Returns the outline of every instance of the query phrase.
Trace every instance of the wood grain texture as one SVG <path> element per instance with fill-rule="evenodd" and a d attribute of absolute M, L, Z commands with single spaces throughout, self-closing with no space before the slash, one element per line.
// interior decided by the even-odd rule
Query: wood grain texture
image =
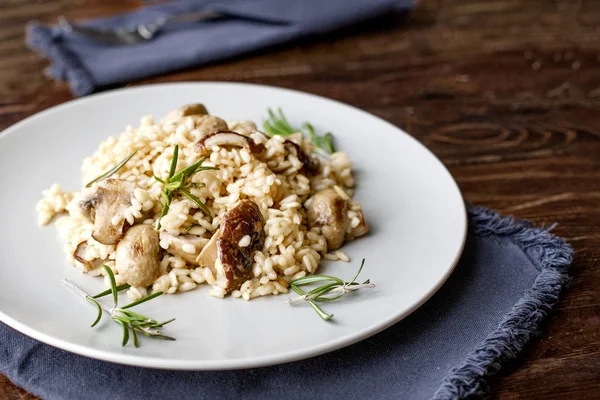
<path fill-rule="evenodd" d="M 542 338 L 531 346 L 524 357 L 491 383 L 494 399 L 600 399 L 600 230 L 600 36 L 600 9 L 596 0 L 423 0 L 412 16 L 393 15 L 317 39 L 310 39 L 214 65 L 191 69 L 134 83 L 198 80 L 247 81 L 300 89 L 353 104 L 390 121 L 411 133 L 442 159 L 457 180 L 467 200 L 547 226 L 557 221 L 555 233 L 568 239 L 576 250 L 570 288 L 545 326 Z M 61 14 L 74 19 L 111 14 L 140 6 L 137 1 L 105 0 L 56 1 L 6 0 L 0 4 L 0 130 L 39 111 L 72 98 L 65 83 L 51 81 L 42 74 L 48 62 L 26 48 L 23 41 L 23 25 L 32 18 L 52 23 Z M 0 399 L 35 398 L 0 377 Z"/>

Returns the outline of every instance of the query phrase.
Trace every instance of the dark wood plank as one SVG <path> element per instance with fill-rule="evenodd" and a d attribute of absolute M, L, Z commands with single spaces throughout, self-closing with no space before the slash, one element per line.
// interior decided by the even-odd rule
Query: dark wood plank
<path fill-rule="evenodd" d="M 557 221 L 555 233 L 568 239 L 577 251 L 572 270 L 572 283 L 545 326 L 542 338 L 531 346 L 525 356 L 492 382 L 493 399 L 593 399 L 600 398 L 600 260 L 600 88 L 600 8 L 595 0 L 494 0 L 424 0 L 409 18 L 393 15 L 322 38 L 306 40 L 221 63 L 148 79 L 136 84 L 188 80 L 217 80 L 254 82 L 300 89 L 356 105 L 393 122 L 416 137 L 439 156 L 455 176 L 467 200 L 547 226 Z M 78 2 L 6 0 L 0 6 L 0 130 L 36 112 L 71 99 L 67 85 L 47 79 L 42 73 L 48 62 L 26 48 L 23 42 L 23 25 L 32 18 L 52 23 L 61 13 L 73 19 L 107 15 L 139 7 L 138 1 L 88 0 Z M 0 377 L 0 398 L 35 398 Z"/>

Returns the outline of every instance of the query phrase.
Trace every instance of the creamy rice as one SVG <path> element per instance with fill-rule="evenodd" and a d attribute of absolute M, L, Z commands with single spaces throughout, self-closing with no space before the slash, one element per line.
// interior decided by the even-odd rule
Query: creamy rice
<path fill-rule="evenodd" d="M 252 121 L 232 121 L 227 123 L 228 129 L 251 138 L 266 147 L 266 156 L 261 161 L 245 147 L 213 147 L 203 166 L 218 166 L 218 170 L 203 171 L 192 176 L 192 183 L 203 183 L 205 187 L 194 187 L 189 190 L 207 205 L 214 217 L 212 221 L 199 210 L 195 203 L 182 196 L 174 196 L 167 215 L 162 218 L 160 230 L 176 236 L 187 234 L 208 240 L 217 229 L 224 214 L 231 209 L 242 199 L 250 199 L 257 204 L 264 219 L 265 246 L 253 254 L 252 277 L 231 293 L 233 297 L 247 299 L 271 294 L 288 293 L 288 281 L 317 272 L 321 259 L 350 261 L 343 251 L 328 251 L 328 243 L 319 228 L 310 228 L 307 221 L 307 209 L 311 195 L 322 189 L 332 188 L 348 201 L 348 216 L 351 228 L 356 228 L 361 222 L 362 213 L 360 204 L 352 200 L 354 180 L 348 155 L 340 151 L 321 161 L 317 175 L 308 176 L 302 171 L 303 163 L 293 154 L 289 154 L 284 145 L 285 138 L 278 136 L 269 137 L 258 131 Z M 159 200 L 162 184 L 153 178 L 168 176 L 174 145 L 179 145 L 178 171 L 198 161 L 199 157 L 193 148 L 206 132 L 196 128 L 193 117 L 182 117 L 176 121 L 154 122 L 152 115 L 141 118 L 139 127 L 128 126 L 120 136 L 107 138 L 92 156 L 84 160 L 82 168 L 83 182 L 87 182 L 104 173 L 133 152 L 138 151 L 112 178 L 131 182 L 136 185 L 128 207 L 120 214 L 112 217 L 111 224 L 155 224 L 162 210 Z M 85 273 L 96 276 L 105 275 L 100 265 L 105 264 L 113 270 L 118 284 L 125 282 L 115 267 L 116 246 L 99 243 L 92 236 L 94 225 L 82 213 L 80 207 L 83 192 L 63 192 L 55 183 L 44 194 L 37 207 L 40 226 L 49 223 L 55 215 L 64 213 L 55 223 L 64 243 L 64 250 L 68 261 Z M 224 297 L 226 292 L 216 283 L 215 269 L 191 264 L 168 252 L 170 243 L 161 237 L 160 273 L 150 287 L 131 287 L 128 292 L 129 298 L 138 299 L 153 291 L 162 291 L 169 294 L 190 291 L 203 284 L 211 285 L 210 295 Z M 313 145 L 298 134 L 286 138 L 294 141 L 308 154 L 313 153 Z M 86 245 L 82 263 L 72 256 L 81 243 Z M 200 250 L 193 245 L 182 246 L 184 252 L 194 253 Z M 249 246 L 250 236 L 239 240 L 239 247 Z"/>

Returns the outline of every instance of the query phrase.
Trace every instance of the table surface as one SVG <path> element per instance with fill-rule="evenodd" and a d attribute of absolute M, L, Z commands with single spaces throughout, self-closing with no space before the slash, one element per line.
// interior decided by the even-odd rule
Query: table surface
<path fill-rule="evenodd" d="M 393 15 L 320 38 L 312 39 L 213 65 L 149 79 L 131 85 L 158 82 L 209 80 L 251 82 L 299 89 L 349 103 L 386 119 L 404 129 L 430 148 L 449 168 L 468 201 L 533 221 L 537 226 L 558 223 L 553 232 L 568 239 L 577 252 L 571 269 L 572 283 L 544 327 L 543 337 L 527 349 L 527 354 L 491 383 L 494 399 L 600 399 L 600 231 L 600 64 L 600 8 L 594 0 L 467 0 L 423 1 L 411 16 Z M 0 130 L 37 112 L 72 98 L 67 86 L 43 76 L 48 62 L 24 46 L 24 24 L 33 18 L 52 24 L 60 14 L 74 19 L 113 14 L 140 6 L 136 0 L 81 0 L 74 2 L 59 0 L 5 0 L 0 5 Z M 0 399 L 35 399 L 0 375 Z"/>

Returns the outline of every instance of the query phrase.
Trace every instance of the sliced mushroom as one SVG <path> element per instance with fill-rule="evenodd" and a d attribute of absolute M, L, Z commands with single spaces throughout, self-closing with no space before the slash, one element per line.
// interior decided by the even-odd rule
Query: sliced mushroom
<path fill-rule="evenodd" d="M 88 190 L 84 192 L 80 205 L 81 213 L 88 218 L 94 225 L 94 230 L 91 236 L 99 242 L 106 245 L 116 244 L 122 236 L 124 227 L 126 222 L 123 216 L 124 212 L 131 204 L 131 199 L 135 188 L 135 184 L 125 181 L 114 179 L 108 179 L 95 184 Z M 112 220 L 117 217 L 115 221 Z"/>
<path fill-rule="evenodd" d="M 228 128 L 227 123 L 221 118 L 209 115 L 195 115 L 191 117 L 194 123 L 194 128 L 202 133 L 202 137 L 208 136 L 210 134 L 219 131 L 227 130 Z"/>
<path fill-rule="evenodd" d="M 209 115 L 207 109 L 201 104 L 191 104 L 179 108 L 168 113 L 162 120 L 163 123 L 175 123 L 186 117 L 191 118 L 194 124 L 194 129 L 195 129 L 201 132 L 200 138 L 214 132 L 228 129 L 228 125 L 223 119 Z"/>
<path fill-rule="evenodd" d="M 159 235 L 152 225 L 141 224 L 131 227 L 116 247 L 116 257 L 115 262 L 117 271 L 129 285 L 137 287 L 146 287 L 152 284 L 158 276 L 160 265 L 159 254 L 160 250 L 159 241 Z"/>
<path fill-rule="evenodd" d="M 215 232 L 209 241 L 202 249 L 200 253 L 196 259 L 196 263 L 201 266 L 213 268 L 218 257 L 218 250 L 217 243 L 220 232 Z"/>
<path fill-rule="evenodd" d="M 341 247 L 344 242 L 347 229 L 348 229 L 350 221 L 348 217 L 348 202 L 344 199 L 333 189 L 325 189 L 315 193 L 312 197 L 308 210 L 308 223 L 310 227 L 320 227 L 323 235 L 327 241 L 329 251 Z"/>
<path fill-rule="evenodd" d="M 93 260 L 88 260 L 85 258 L 85 254 L 89 245 L 86 240 L 78 244 L 73 254 L 73 258 L 79 262 L 84 266 L 86 273 L 101 266 L 104 262 L 104 260 L 98 258 Z"/>
<path fill-rule="evenodd" d="M 239 288 L 244 282 L 252 277 L 253 254 L 257 250 L 261 249 L 265 238 L 263 230 L 264 226 L 263 218 L 259 208 L 252 200 L 242 200 L 232 209 L 223 215 L 219 229 L 212 237 L 207 245 L 203 248 L 196 261 L 199 265 L 207 267 L 216 267 L 218 285 L 225 289 L 228 293 Z M 247 236 L 250 238 L 243 241 L 248 244 L 240 246 L 240 242 Z"/>
<path fill-rule="evenodd" d="M 233 209 L 225 213 L 221 221 L 219 238 L 217 242 L 218 256 L 222 270 L 217 272 L 218 283 L 228 292 L 239 289 L 244 282 L 252 277 L 253 254 L 257 250 L 262 248 L 265 237 L 263 230 L 264 222 L 262 215 L 258 206 L 252 200 L 241 200 Z M 241 247 L 240 243 L 245 236 L 249 236 L 250 240 L 248 245 Z"/>
<path fill-rule="evenodd" d="M 181 235 L 177 236 L 164 231 L 160 232 L 160 238 L 161 242 L 166 241 L 169 245 L 166 251 L 171 254 L 181 258 L 190 264 L 197 264 L 196 260 L 199 255 L 201 250 L 209 241 L 208 239 L 193 235 Z"/>
<path fill-rule="evenodd" d="M 245 147 L 256 156 L 259 158 L 263 156 L 266 151 L 266 148 L 263 144 L 257 143 L 251 138 L 232 131 L 219 131 L 208 135 L 201 139 L 196 145 L 195 150 L 202 155 L 206 155 L 214 145 L 222 147 L 228 146 L 239 147 Z"/>
<path fill-rule="evenodd" d="M 191 104 L 180 107 L 170 112 L 163 117 L 163 122 L 168 123 L 175 122 L 184 117 L 194 115 L 208 115 L 208 111 L 204 105 L 199 103 L 194 103 L 196 104 Z"/>
<path fill-rule="evenodd" d="M 286 139 L 284 143 L 284 147 L 292 154 L 294 154 L 303 165 L 302 169 L 311 174 L 317 173 L 320 167 L 320 163 L 318 159 L 307 154 L 298 144 L 293 141 Z"/>

